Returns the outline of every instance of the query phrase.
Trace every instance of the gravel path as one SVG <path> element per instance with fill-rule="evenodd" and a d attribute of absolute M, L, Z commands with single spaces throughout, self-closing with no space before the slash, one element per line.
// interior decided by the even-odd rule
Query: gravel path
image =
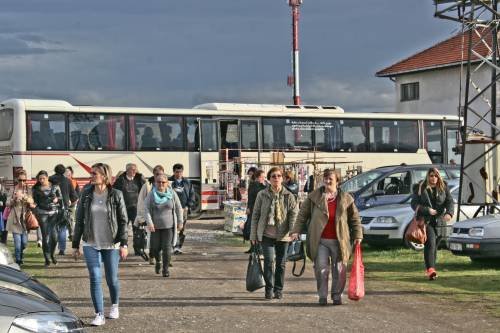
<path fill-rule="evenodd" d="M 305 274 L 300 278 L 291 277 L 291 267 L 287 267 L 284 299 L 280 301 L 265 301 L 262 290 L 252 293 L 245 292 L 245 275 L 248 256 L 242 253 L 246 249 L 226 240 L 221 220 L 194 221 L 189 223 L 184 255 L 175 256 L 170 278 L 164 278 L 154 273 L 154 268 L 138 257 L 131 257 L 120 265 L 121 297 L 120 303 L 121 319 L 108 321 L 104 327 L 90 328 L 90 332 L 248 332 L 322 332 L 334 330 L 344 332 L 498 332 L 500 321 L 459 305 L 437 300 L 418 291 L 385 291 L 382 283 L 369 285 L 365 299 L 357 303 L 346 299 L 343 306 L 318 307 L 312 267 L 309 262 Z M 88 274 L 82 261 L 74 262 L 69 256 L 60 260 L 60 264 L 47 270 L 40 278 L 58 293 L 64 303 L 87 323 L 93 319 L 93 310 L 89 292 Z M 110 301 L 106 296 L 106 309 Z M 109 294 L 104 286 L 105 295 Z"/>

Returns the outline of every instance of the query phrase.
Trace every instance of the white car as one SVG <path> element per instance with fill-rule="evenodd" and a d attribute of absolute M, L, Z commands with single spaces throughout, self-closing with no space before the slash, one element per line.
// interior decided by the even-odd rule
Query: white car
<path fill-rule="evenodd" d="M 15 261 L 12 255 L 12 254 L 7 246 L 1 243 L 0 244 L 0 264 L 9 266 L 19 270 L 20 268 L 18 264 Z"/>
<path fill-rule="evenodd" d="M 500 258 L 500 214 L 487 215 L 472 219 L 456 222 L 453 226 L 453 230 L 449 238 L 449 248 L 453 254 L 458 255 L 469 256 L 472 260 L 481 259 Z"/>
<path fill-rule="evenodd" d="M 414 212 L 410 205 L 411 195 L 402 202 L 398 204 L 383 205 L 367 209 L 360 211 L 360 215 L 364 234 L 364 242 L 375 245 L 398 244 L 403 244 L 408 247 L 418 251 L 423 250 L 424 245 L 406 241 L 404 237 L 407 228 L 414 216 Z M 459 219 L 469 218 L 474 215 L 479 207 L 477 206 L 462 206 L 462 212 Z M 457 202 L 459 185 L 458 182 L 450 185 L 450 191 L 455 202 L 455 211 L 457 211 Z M 445 231 L 446 235 L 450 235 L 453 221 L 450 221 Z M 455 222 L 457 214 L 455 214 Z M 442 240 L 446 241 L 446 237 Z"/>

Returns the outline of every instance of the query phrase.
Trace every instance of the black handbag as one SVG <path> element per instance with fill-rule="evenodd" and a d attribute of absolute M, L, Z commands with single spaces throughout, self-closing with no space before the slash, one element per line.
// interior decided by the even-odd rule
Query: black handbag
<path fill-rule="evenodd" d="M 249 261 L 247 269 L 246 280 L 246 291 L 252 292 L 264 287 L 265 287 L 265 284 L 263 276 L 263 271 L 259 254 L 256 246 L 254 246 L 249 257 Z"/>
<path fill-rule="evenodd" d="M 302 276 L 305 270 L 306 262 L 306 258 L 304 249 L 304 245 L 303 241 L 299 240 L 295 240 L 290 243 L 289 244 L 287 251 L 287 261 L 293 261 L 292 275 L 296 277 L 298 277 Z M 296 269 L 298 260 L 303 262 L 302 267 L 299 272 L 300 273 L 296 273 Z"/>

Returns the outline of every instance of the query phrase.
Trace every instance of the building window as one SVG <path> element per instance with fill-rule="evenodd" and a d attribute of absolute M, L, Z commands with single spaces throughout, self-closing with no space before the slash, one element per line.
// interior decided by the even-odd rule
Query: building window
<path fill-rule="evenodd" d="M 419 98 L 419 82 L 415 82 L 411 83 L 401 84 L 401 102 L 405 101 L 418 100 Z"/>

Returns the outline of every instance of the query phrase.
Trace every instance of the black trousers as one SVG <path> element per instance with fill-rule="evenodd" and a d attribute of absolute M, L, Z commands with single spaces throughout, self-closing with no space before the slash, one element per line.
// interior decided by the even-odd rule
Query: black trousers
<path fill-rule="evenodd" d="M 39 223 L 42 236 L 42 248 L 45 260 L 49 260 L 50 257 L 54 255 L 58 240 L 57 234 L 57 230 L 58 214 L 49 215 L 47 214 L 37 214 L 37 216 Z"/>
<path fill-rule="evenodd" d="M 267 292 L 274 290 L 274 292 L 283 290 L 285 275 L 286 255 L 288 246 L 288 242 L 283 242 L 270 238 L 264 236 L 261 245 L 264 258 L 264 266 L 263 273 L 266 286 L 265 288 Z"/>
<path fill-rule="evenodd" d="M 172 244 L 174 236 L 174 228 L 170 228 L 168 229 L 156 229 L 155 232 L 151 232 L 150 244 L 152 251 L 152 257 L 154 257 L 157 263 L 160 261 L 160 252 L 162 253 L 162 257 L 163 271 L 168 271 L 169 264 L 171 260 L 172 254 Z"/>
<path fill-rule="evenodd" d="M 438 235 L 434 222 L 433 224 L 432 222 L 426 225 L 427 241 L 425 242 L 424 253 L 424 257 L 426 269 L 431 267 L 435 267 L 437 256 L 437 249 L 440 238 Z"/>
<path fill-rule="evenodd" d="M 185 233 L 187 221 L 188 210 L 187 208 L 183 208 L 183 229 L 179 232 L 177 244 L 176 243 L 175 247 L 182 248 L 183 245 L 185 240 Z"/>

